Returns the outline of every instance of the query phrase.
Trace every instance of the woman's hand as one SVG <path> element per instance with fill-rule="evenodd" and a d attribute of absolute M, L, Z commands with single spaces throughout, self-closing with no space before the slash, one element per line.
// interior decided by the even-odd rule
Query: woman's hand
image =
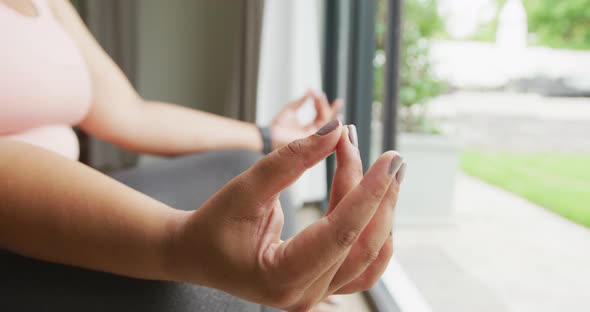
<path fill-rule="evenodd" d="M 293 141 L 310 135 L 316 132 L 322 126 L 331 120 L 337 118 L 339 110 L 342 108 L 343 104 L 341 100 L 337 99 L 330 105 L 325 94 L 312 90 L 308 90 L 302 97 L 291 103 L 274 118 L 271 125 L 273 150 L 281 147 Z M 312 122 L 306 125 L 302 125 L 297 118 L 297 111 L 310 97 L 313 99 L 316 116 Z"/>
<path fill-rule="evenodd" d="M 356 132 L 334 120 L 313 135 L 291 143 L 267 156 L 250 169 L 231 181 L 196 211 L 186 216 L 178 226 L 172 243 L 170 269 L 172 278 L 220 289 L 248 300 L 291 311 L 306 311 L 327 296 L 336 292 L 352 292 L 370 288 L 385 269 L 392 252 L 391 237 L 392 212 L 399 187 L 396 177 L 402 163 L 401 157 L 395 152 L 387 152 L 378 159 L 364 177 L 356 143 Z M 286 242 L 279 240 L 283 223 L 283 215 L 278 199 L 279 193 L 291 184 L 309 168 L 337 149 L 338 165 L 328 214 Z"/>

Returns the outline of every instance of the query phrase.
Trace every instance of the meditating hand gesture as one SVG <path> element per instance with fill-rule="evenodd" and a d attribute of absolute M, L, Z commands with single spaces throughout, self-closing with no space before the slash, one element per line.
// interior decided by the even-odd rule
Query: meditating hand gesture
<path fill-rule="evenodd" d="M 324 93 L 310 89 L 302 96 L 285 107 L 279 114 L 275 116 L 270 127 L 272 134 L 272 145 L 273 150 L 281 147 L 293 141 L 310 135 L 314 133 L 331 120 L 337 118 L 339 110 L 343 107 L 343 102 L 339 99 L 335 100 L 331 105 Z M 302 124 L 297 117 L 297 111 L 306 103 L 308 99 L 312 100 L 314 105 L 315 115 L 314 120 L 307 124 Z"/>
<path fill-rule="evenodd" d="M 399 154 L 389 151 L 380 156 L 364 177 L 354 126 L 342 126 L 337 120 L 333 120 L 310 136 L 290 143 L 265 157 L 251 168 L 228 183 L 196 211 L 188 213 L 177 223 L 171 240 L 168 266 L 172 279 L 213 287 L 252 301 L 290 311 L 307 311 L 327 296 L 336 293 L 351 293 L 371 288 L 384 271 L 392 254 L 392 236 L 393 209 L 406 165 Z M 283 223 L 283 214 L 278 199 L 279 193 L 295 181 L 308 169 L 336 150 L 338 164 L 334 179 L 328 214 L 287 241 L 279 240 Z"/>

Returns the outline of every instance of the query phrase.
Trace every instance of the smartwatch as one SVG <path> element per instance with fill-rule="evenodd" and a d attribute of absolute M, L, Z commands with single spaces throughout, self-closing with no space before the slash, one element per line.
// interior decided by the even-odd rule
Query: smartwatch
<path fill-rule="evenodd" d="M 264 127 L 258 126 L 258 129 L 261 135 L 262 140 L 263 144 L 263 152 L 264 154 L 268 154 L 272 152 L 272 148 L 271 131 L 269 127 Z"/>

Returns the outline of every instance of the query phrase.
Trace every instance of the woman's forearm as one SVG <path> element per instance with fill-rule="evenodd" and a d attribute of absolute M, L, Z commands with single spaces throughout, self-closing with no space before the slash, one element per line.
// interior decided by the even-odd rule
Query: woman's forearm
<path fill-rule="evenodd" d="M 129 188 L 83 165 L 30 145 L 6 140 L 0 140 L 0 248 L 9 250 L 19 254 L 39 259 L 140 278 L 153 279 L 169 279 L 167 268 L 168 241 L 177 223 L 185 216 L 187 212 L 178 211 Z"/>
<path fill-rule="evenodd" d="M 182 154 L 212 150 L 229 149 L 242 149 L 256 151 L 262 151 L 262 140 L 257 128 L 254 124 L 236 120 L 225 117 L 172 104 L 157 102 L 146 102 L 142 110 L 143 118 L 135 124 L 139 131 L 129 131 L 135 136 L 129 141 L 137 144 L 134 148 L 168 154 Z"/>
<path fill-rule="evenodd" d="M 139 100 L 140 104 L 136 105 L 126 105 L 127 107 L 118 112 L 125 115 L 115 118 L 101 118 L 101 120 L 111 120 L 105 125 L 92 127 L 91 133 L 124 148 L 138 152 L 162 155 L 179 155 L 212 150 L 237 149 L 256 151 L 262 151 L 263 145 L 261 136 L 255 124 L 240 121 L 172 104 Z"/>
<path fill-rule="evenodd" d="M 50 1 L 53 13 L 76 44 L 85 60 L 91 77 L 93 96 L 91 109 L 80 126 L 93 135 L 127 149 L 147 153 L 165 155 L 177 155 L 217 149 L 244 149 L 258 151 L 262 151 L 262 141 L 254 125 L 170 104 L 144 101 L 137 93 L 124 74 L 96 41 L 88 30 L 72 5 L 67 1 Z"/>

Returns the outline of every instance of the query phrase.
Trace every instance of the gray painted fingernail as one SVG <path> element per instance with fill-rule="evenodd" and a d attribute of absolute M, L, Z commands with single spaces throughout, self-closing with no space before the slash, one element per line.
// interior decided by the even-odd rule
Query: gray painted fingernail
<path fill-rule="evenodd" d="M 402 165 L 403 161 L 403 158 L 398 154 L 396 154 L 392 160 L 390 165 L 389 168 L 389 175 L 393 175 L 396 174 Z"/>
<path fill-rule="evenodd" d="M 347 126 L 349 131 L 348 132 L 349 139 L 350 141 L 354 146 L 358 148 L 358 138 L 357 131 L 355 125 L 351 125 L 353 124 Z"/>
<path fill-rule="evenodd" d="M 316 134 L 322 136 L 327 134 L 331 132 L 337 128 L 339 126 L 340 122 L 336 119 L 332 120 L 326 124 L 316 132 Z"/>
<path fill-rule="evenodd" d="M 404 178 L 405 174 L 406 166 L 406 162 L 403 162 L 403 163 L 398 171 L 396 175 L 396 179 L 399 185 L 400 184 L 401 184 Z"/>

